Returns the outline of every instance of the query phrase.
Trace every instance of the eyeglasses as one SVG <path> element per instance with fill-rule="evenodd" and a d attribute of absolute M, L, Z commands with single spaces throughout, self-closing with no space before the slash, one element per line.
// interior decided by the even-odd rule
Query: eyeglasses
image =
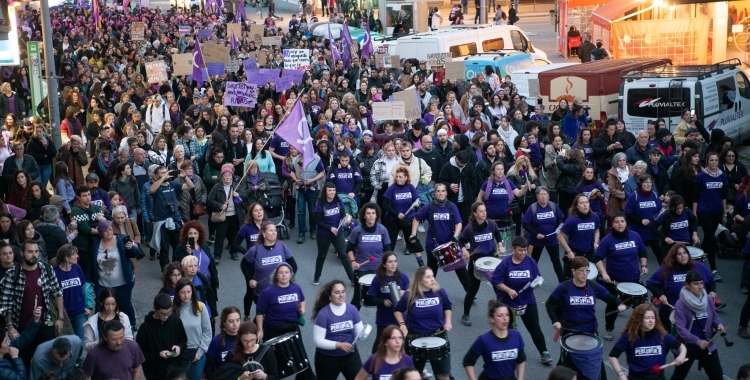
<path fill-rule="evenodd" d="M 250 340 L 241 339 L 241 342 L 244 344 L 254 344 L 258 342 L 258 339 L 256 338 L 254 339 L 248 339 Z"/>

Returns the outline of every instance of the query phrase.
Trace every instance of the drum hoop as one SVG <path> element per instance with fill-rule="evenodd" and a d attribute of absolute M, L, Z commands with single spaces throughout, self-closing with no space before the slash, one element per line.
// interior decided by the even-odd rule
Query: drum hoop
<path fill-rule="evenodd" d="M 479 267 L 478 268 L 487 270 L 496 268 L 501 262 L 502 260 L 499 259 L 494 257 L 484 257 L 486 258 L 481 258 L 475 261 L 475 267 Z M 482 261 L 490 261 L 496 265 L 494 266 L 484 266 Z"/>
<path fill-rule="evenodd" d="M 359 278 L 359 280 L 358 280 L 360 285 L 370 286 L 372 282 L 371 280 L 375 278 L 376 275 L 371 273 L 370 274 L 366 274 Z M 368 280 L 369 278 L 370 282 L 361 282 L 364 280 Z"/>
<path fill-rule="evenodd" d="M 566 344 L 568 338 L 575 335 L 583 335 L 593 339 L 597 342 L 597 346 L 591 349 L 599 348 L 603 346 L 603 341 L 597 335 L 585 332 L 577 332 L 573 333 L 570 333 L 566 335 L 560 340 L 562 348 L 569 352 L 573 351 L 578 352 L 584 352 L 584 351 L 572 348 Z"/>
<path fill-rule="evenodd" d="M 422 349 L 438 349 L 441 347 L 445 346 L 447 344 L 447 340 L 436 336 L 431 336 L 433 337 L 422 337 L 411 340 L 410 344 L 413 348 Z M 438 345 L 428 346 L 418 346 L 414 343 L 416 343 L 421 340 L 423 340 L 429 343 L 433 340 L 433 339 L 437 341 L 434 343 L 440 343 L 442 340 L 442 344 Z"/>
<path fill-rule="evenodd" d="M 624 294 L 632 296 L 640 296 L 648 293 L 647 288 L 637 283 L 627 282 L 623 282 L 625 283 L 620 283 L 616 285 L 616 289 Z M 637 293 L 630 293 L 636 290 L 640 291 Z M 628 289 L 625 287 L 633 287 L 632 289 Z"/>
<path fill-rule="evenodd" d="M 431 251 L 434 252 L 441 250 L 441 249 L 452 245 L 456 243 L 454 241 L 450 241 L 436 247 Z"/>
<path fill-rule="evenodd" d="M 296 335 L 297 335 L 297 332 L 290 332 L 273 338 L 269 340 L 264 342 L 266 345 L 270 346 L 290 340 Z"/>

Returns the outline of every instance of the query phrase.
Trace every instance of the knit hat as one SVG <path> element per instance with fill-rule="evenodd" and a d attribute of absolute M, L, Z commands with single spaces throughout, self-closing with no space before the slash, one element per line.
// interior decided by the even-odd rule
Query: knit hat
<path fill-rule="evenodd" d="M 226 172 L 233 174 L 234 172 L 234 166 L 231 164 L 223 164 L 221 168 L 221 173 L 222 175 Z"/>
<path fill-rule="evenodd" d="M 657 131 L 656 135 L 658 139 L 662 139 L 664 137 L 670 135 L 672 135 L 672 132 L 665 128 L 662 128 Z"/>
<path fill-rule="evenodd" d="M 366 130 L 363 132 L 363 136 L 364 135 L 372 137 L 373 135 L 372 131 L 368 130 Z"/>

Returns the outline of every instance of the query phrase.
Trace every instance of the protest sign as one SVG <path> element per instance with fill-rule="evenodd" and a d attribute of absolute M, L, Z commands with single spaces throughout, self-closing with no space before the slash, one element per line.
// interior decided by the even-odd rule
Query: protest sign
<path fill-rule="evenodd" d="M 255 72 L 251 73 L 247 75 L 247 80 L 249 83 L 256 84 L 262 86 L 270 82 L 276 82 L 279 78 L 279 69 L 260 69 Z"/>
<path fill-rule="evenodd" d="M 185 36 L 183 35 L 187 35 L 191 33 L 192 29 L 190 26 L 186 25 L 180 25 L 179 28 L 179 34 Z"/>
<path fill-rule="evenodd" d="M 173 75 L 192 75 L 193 65 L 193 54 L 187 53 L 183 54 L 176 54 L 172 55 L 173 65 Z"/>
<path fill-rule="evenodd" d="M 282 77 L 278 78 L 275 82 L 275 86 L 277 94 L 278 93 L 292 88 L 293 86 L 292 78 L 288 76 L 284 76 L 282 75 Z"/>
<path fill-rule="evenodd" d="M 201 47 L 204 59 L 204 62 L 216 62 L 225 63 L 230 55 L 231 48 L 226 46 L 221 45 L 211 42 L 206 42 L 202 44 L 201 43 Z"/>
<path fill-rule="evenodd" d="M 251 39 L 255 42 L 256 47 L 257 47 L 261 46 L 263 37 L 264 35 L 264 27 L 263 25 L 259 25 L 253 24 L 254 25 L 250 25 L 250 35 Z"/>
<path fill-rule="evenodd" d="M 305 70 L 310 67 L 309 49 L 283 49 L 284 59 L 284 68 L 297 69 Z"/>
<path fill-rule="evenodd" d="M 239 66 L 240 64 L 239 60 L 230 60 L 226 63 L 225 68 L 226 72 L 231 73 L 235 73 L 239 70 Z"/>
<path fill-rule="evenodd" d="M 445 70 L 445 77 L 452 81 L 459 79 L 465 79 L 465 61 L 447 61 L 444 68 Z"/>
<path fill-rule="evenodd" d="M 388 64 L 390 64 L 390 56 L 386 54 L 376 53 L 375 56 L 375 61 L 376 65 L 378 68 L 382 68 L 386 67 L 385 64 L 385 60 L 387 59 L 388 60 Z"/>
<path fill-rule="evenodd" d="M 254 73 L 258 71 L 258 67 L 257 60 L 254 58 L 248 58 L 243 61 L 243 66 L 246 74 Z"/>
<path fill-rule="evenodd" d="M 282 73 L 283 78 L 284 77 L 290 77 L 292 82 L 298 84 L 302 83 L 303 78 L 304 74 L 304 70 L 284 69 Z"/>
<path fill-rule="evenodd" d="M 234 33 L 235 38 L 239 41 L 242 37 L 242 28 L 241 24 L 237 23 L 227 23 L 227 39 L 231 40 L 232 34 L 233 31 Z"/>
<path fill-rule="evenodd" d="M 145 23 L 141 22 L 132 22 L 131 25 L 131 38 L 135 41 L 144 40 L 145 32 Z"/>
<path fill-rule="evenodd" d="M 257 66 L 262 66 L 266 65 L 267 61 L 267 57 L 266 53 L 257 51 L 255 52 L 251 52 L 247 53 L 247 54 L 249 58 L 253 58 L 257 61 Z"/>
<path fill-rule="evenodd" d="M 282 37 L 280 36 L 273 36 L 269 37 L 263 37 L 262 40 L 262 46 L 281 46 L 282 44 Z"/>
<path fill-rule="evenodd" d="M 225 87 L 224 105 L 229 106 L 237 106 L 250 108 L 255 107 L 258 93 L 258 85 L 241 82 L 226 82 Z"/>
<path fill-rule="evenodd" d="M 373 115 L 372 113 L 373 120 L 401 120 L 405 119 L 405 106 L 403 101 L 396 101 L 392 102 L 373 102 L 372 107 Z"/>
<path fill-rule="evenodd" d="M 412 119 L 416 120 L 421 118 L 421 109 L 417 99 L 416 87 L 411 87 L 402 91 L 396 92 L 392 95 L 395 101 L 403 101 L 405 113 L 404 118 L 407 119 Z"/>
<path fill-rule="evenodd" d="M 159 61 L 147 62 L 146 61 L 145 66 L 147 73 L 148 83 L 160 83 L 168 80 L 167 67 L 164 61 L 160 60 Z"/>
<path fill-rule="evenodd" d="M 203 39 L 209 39 L 212 37 L 213 31 L 212 29 L 201 29 L 203 30 L 199 30 L 197 34 L 197 37 Z"/>
<path fill-rule="evenodd" d="M 452 57 L 452 53 L 448 52 L 449 53 L 441 53 L 427 54 L 427 67 L 429 68 L 435 66 L 445 66 L 446 61 L 449 61 Z"/>
<path fill-rule="evenodd" d="M 224 75 L 225 70 L 224 67 L 224 63 L 218 62 L 210 62 L 206 65 L 208 72 L 209 76 L 220 76 Z"/>

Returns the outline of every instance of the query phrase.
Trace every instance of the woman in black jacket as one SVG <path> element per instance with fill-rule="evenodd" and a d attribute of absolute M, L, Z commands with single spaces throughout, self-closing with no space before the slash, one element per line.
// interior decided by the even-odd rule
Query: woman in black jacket
<path fill-rule="evenodd" d="M 585 156 L 582 150 L 577 149 L 573 149 L 561 156 L 557 156 L 557 165 L 560 170 L 560 175 L 557 182 L 557 187 L 559 195 L 559 205 L 562 210 L 567 210 L 571 207 L 573 200 L 577 194 L 576 188 L 582 177 L 586 164 Z"/>
<path fill-rule="evenodd" d="M 247 195 L 243 190 L 239 188 L 237 183 L 234 179 L 234 166 L 231 164 L 224 164 L 221 168 L 221 175 L 219 180 L 210 192 L 207 198 L 207 203 L 209 215 L 214 212 L 225 211 L 226 218 L 224 222 L 220 223 L 216 223 L 215 252 L 214 260 L 215 264 L 219 263 L 224 247 L 225 240 L 228 236 L 231 240 L 239 231 L 240 216 L 244 216 L 242 209 L 242 201 Z M 240 260 L 241 256 L 230 246 L 230 254 L 233 260 Z"/>
<path fill-rule="evenodd" d="M 606 173 L 612 168 L 612 160 L 615 154 L 626 150 L 623 145 L 619 140 L 619 136 L 616 131 L 616 121 L 612 119 L 607 120 L 604 132 L 600 134 L 594 142 L 593 151 L 594 157 L 597 162 L 597 166 L 599 170 L 599 176 L 603 181 L 606 177 Z"/>
<path fill-rule="evenodd" d="M 241 323 L 237 335 L 237 343 L 232 351 L 228 353 L 225 363 L 214 372 L 209 378 L 209 380 L 248 380 L 256 378 L 270 380 L 276 380 L 280 379 L 275 355 L 272 349 L 264 344 L 259 344 L 258 333 L 258 327 L 252 322 L 248 322 Z M 259 366 L 248 362 L 256 362 L 260 364 Z M 252 373 L 250 376 L 246 375 L 246 371 Z M 310 372 L 311 368 L 305 371 Z"/>
<path fill-rule="evenodd" d="M 481 160 L 477 163 L 476 168 L 477 174 L 479 177 L 479 182 L 482 182 L 490 177 L 490 170 L 495 162 L 501 160 L 496 151 L 496 147 L 493 143 L 488 141 L 482 145 L 482 156 Z"/>
<path fill-rule="evenodd" d="M 46 133 L 44 126 L 41 124 L 34 125 L 34 132 L 32 137 L 27 144 L 26 150 L 27 154 L 33 157 L 39 166 L 40 174 L 39 181 L 46 187 L 52 174 L 52 165 L 57 152 L 56 148 L 50 137 Z"/>

